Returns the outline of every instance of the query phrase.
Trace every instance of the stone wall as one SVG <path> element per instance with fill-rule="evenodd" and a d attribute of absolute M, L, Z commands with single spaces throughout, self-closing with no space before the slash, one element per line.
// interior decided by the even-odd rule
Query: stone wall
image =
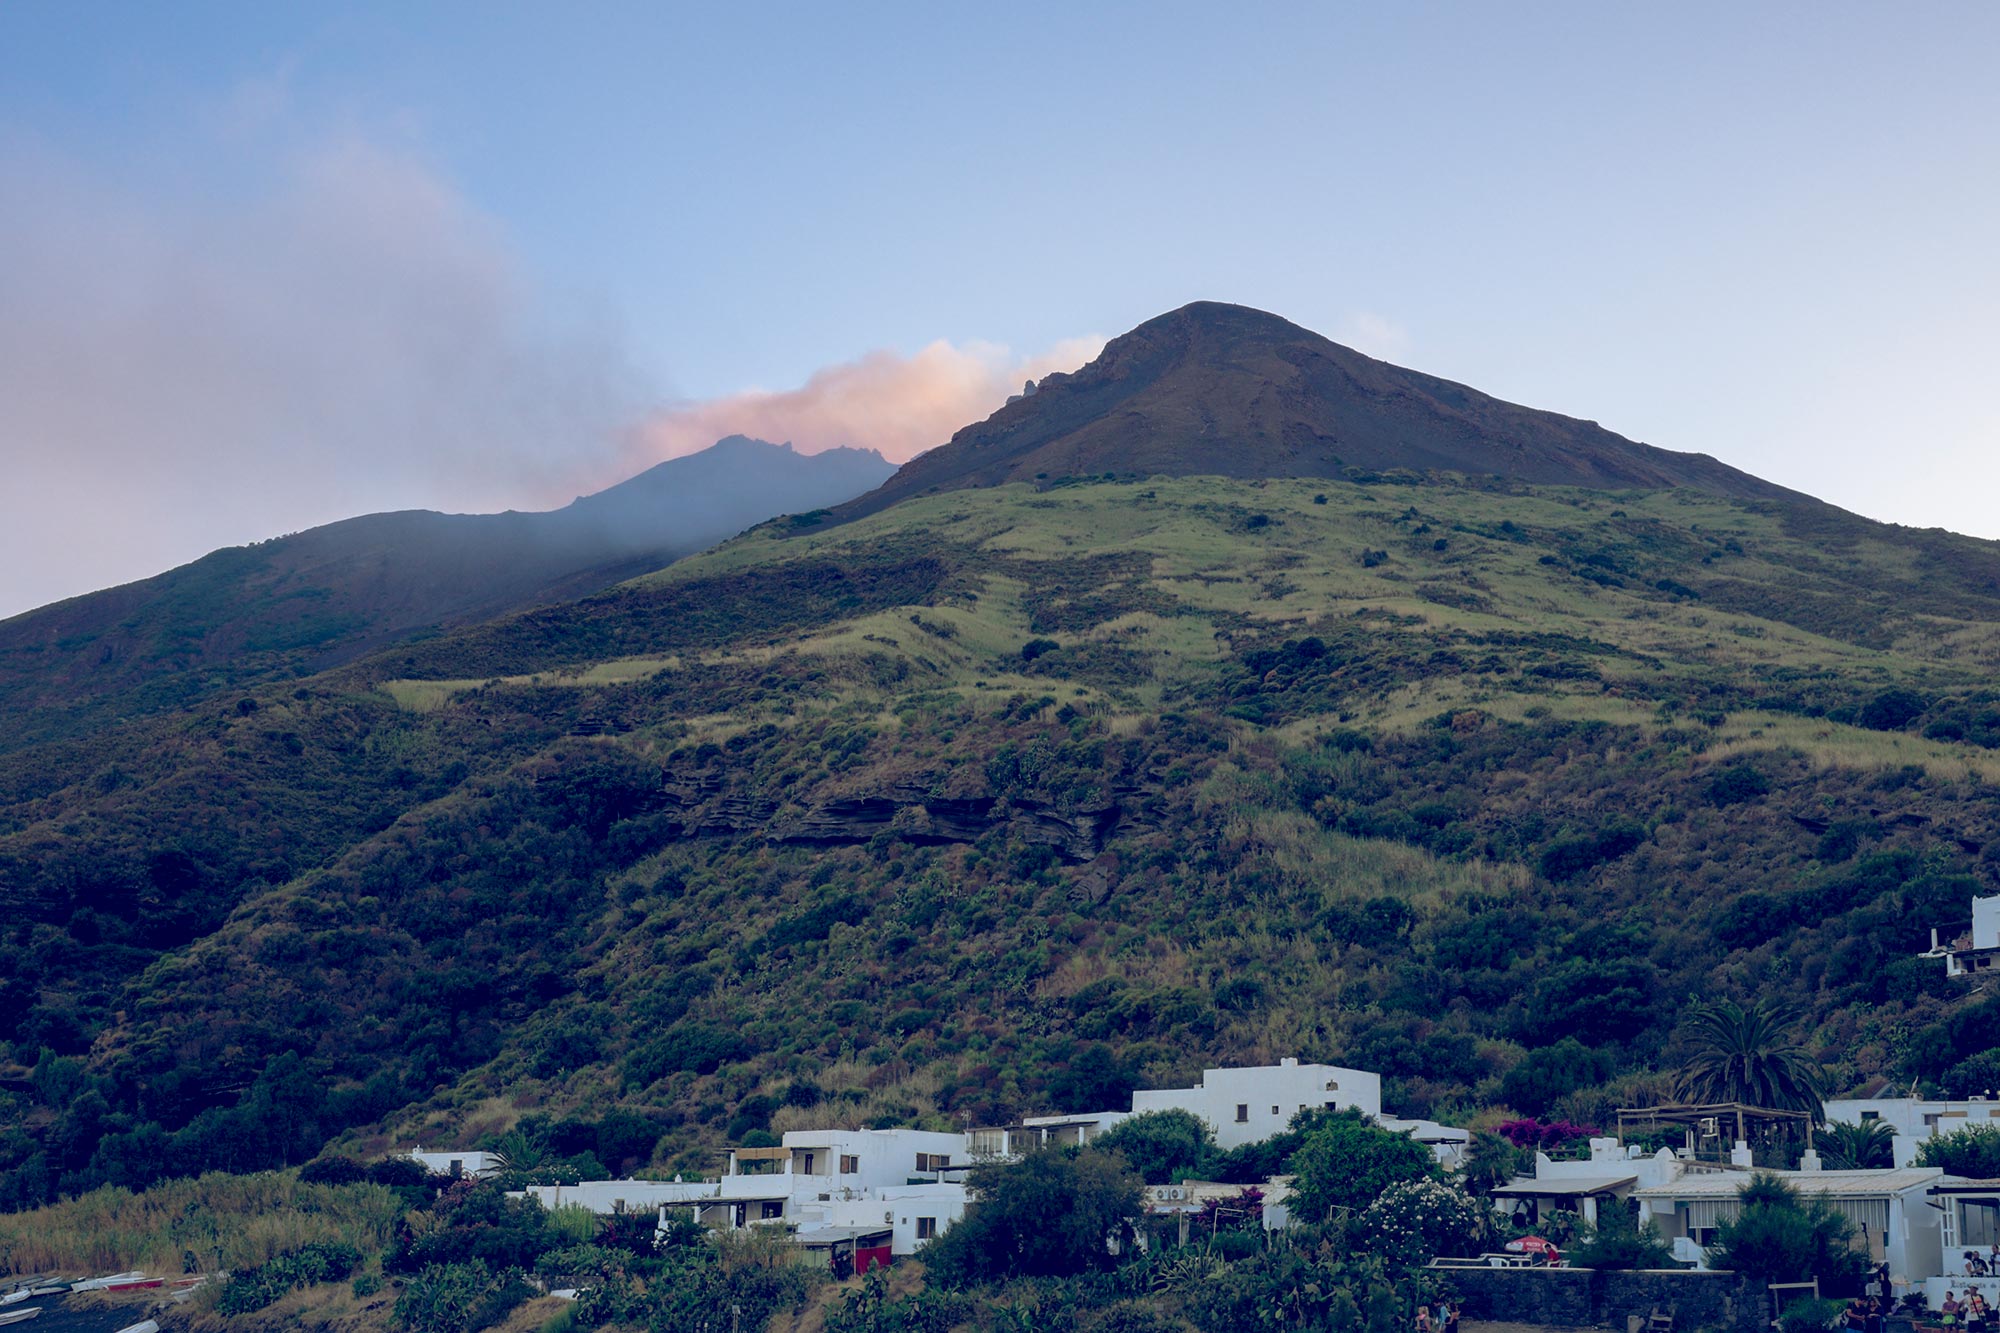
<path fill-rule="evenodd" d="M 1723 1333 L 1764 1333 L 1769 1321 L 1763 1283 L 1733 1273 L 1689 1271 L 1617 1271 L 1562 1268 L 1473 1268 L 1440 1271 L 1446 1286 L 1462 1300 L 1466 1318 L 1573 1327 L 1600 1326 L 1624 1333 L 1628 1315 L 1646 1316 L 1656 1307 L 1674 1310 L 1676 1333 L 1718 1329 Z"/>

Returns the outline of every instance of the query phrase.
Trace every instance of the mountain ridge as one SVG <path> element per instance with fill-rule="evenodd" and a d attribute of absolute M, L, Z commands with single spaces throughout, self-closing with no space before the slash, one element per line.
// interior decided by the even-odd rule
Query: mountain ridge
<path fill-rule="evenodd" d="M 1106 474 L 1344 477 L 1357 472 L 1406 470 L 1500 476 L 1513 482 L 1619 489 L 1683 486 L 1734 498 L 1804 502 L 1809 498 L 1706 457 L 1633 442 L 1592 422 L 1505 402 L 1464 385 L 1373 359 L 1269 313 L 1238 305 L 1200 300 L 1147 321 L 1108 343 L 1098 357 L 1075 372 L 1055 374 L 941 446 L 911 460 L 877 490 L 837 508 L 841 519 L 860 517 L 912 495 L 969 486 Z"/>
<path fill-rule="evenodd" d="M 0 712 L 14 721 L 1 743 L 16 744 L 123 715 L 173 706 L 205 691 L 245 687 L 273 676 L 310 674 L 440 627 L 475 623 L 530 606 L 568 601 L 659 567 L 780 513 L 817 509 L 857 493 L 891 470 L 875 452 L 843 448 L 806 456 L 784 446 L 732 435 L 695 454 L 667 461 L 556 510 L 467 515 L 413 509 L 362 515 L 254 544 L 223 549 L 151 578 L 61 601 L 0 621 Z"/>

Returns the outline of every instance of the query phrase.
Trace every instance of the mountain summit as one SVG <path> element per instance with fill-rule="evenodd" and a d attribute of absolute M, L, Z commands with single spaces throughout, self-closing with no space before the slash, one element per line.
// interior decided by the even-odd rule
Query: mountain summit
<path fill-rule="evenodd" d="M 1055 374 L 942 446 L 912 460 L 878 490 L 843 507 L 843 517 L 857 517 L 924 492 L 1106 473 L 1339 478 L 1355 472 L 1397 469 L 1499 476 L 1519 482 L 1614 489 L 1686 487 L 1729 498 L 1799 497 L 1704 455 L 1671 452 L 1632 441 L 1590 422 L 1503 402 L 1465 386 L 1373 359 L 1269 313 L 1237 305 L 1198 301 L 1153 319 L 1109 343 L 1098 358 L 1072 374 Z"/>

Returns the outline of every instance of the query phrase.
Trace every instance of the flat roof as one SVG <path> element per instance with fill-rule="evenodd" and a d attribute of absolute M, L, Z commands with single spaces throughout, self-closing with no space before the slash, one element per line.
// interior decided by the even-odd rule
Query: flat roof
<path fill-rule="evenodd" d="M 1565 1195 L 1586 1195 L 1610 1191 L 1636 1183 L 1637 1175 L 1616 1176 L 1581 1176 L 1569 1178 L 1547 1178 L 1521 1177 L 1493 1190 L 1494 1195 L 1553 1197 Z"/>
<path fill-rule="evenodd" d="M 893 1235 L 892 1229 L 887 1227 L 848 1227 L 824 1225 L 799 1228 L 792 1236 L 795 1243 L 811 1247 L 830 1245 L 844 1241 L 856 1241 L 878 1237 L 887 1238 Z"/>
<path fill-rule="evenodd" d="M 1770 1171 L 1757 1173 L 1773 1175 L 1801 1192 L 1846 1197 L 1887 1197 L 1939 1181 L 1943 1173 L 1938 1168 L 1899 1168 L 1843 1171 Z M 1635 1190 L 1634 1197 L 1650 1200 L 1726 1199 L 1736 1197 L 1753 1177 L 1748 1171 L 1685 1176 L 1667 1184 Z"/>

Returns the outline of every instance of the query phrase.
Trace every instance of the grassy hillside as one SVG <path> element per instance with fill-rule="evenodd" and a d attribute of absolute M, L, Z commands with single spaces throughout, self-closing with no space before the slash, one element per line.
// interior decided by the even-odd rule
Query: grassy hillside
<path fill-rule="evenodd" d="M 784 519 L 633 585 L 414 645 L 302 683 L 0 761 L 0 889 L 11 925 L 0 992 L 14 1059 L 0 1151 L 15 1206 L 63 1189 L 304 1160 L 333 1138 L 355 1147 L 497 1135 L 523 1119 L 609 1168 L 709 1168 L 728 1137 L 813 1123 L 940 1125 L 1114 1104 L 1132 1084 L 1189 1081 L 1203 1065 L 1300 1055 L 1383 1070 L 1393 1110 L 1449 1116 L 1496 1105 L 1584 1120 L 1656 1091 L 1689 997 L 1779 995 L 1808 1007 L 1815 1047 L 1843 1086 L 1881 1074 L 1976 1085 L 2000 1030 L 2000 1006 L 1956 990 L 1914 952 L 1993 878 L 2000 765 L 2000 547 L 1885 528 L 1828 510 L 1695 496 L 1487 487 L 1360 481 L 1114 480 L 933 495 L 832 530 Z"/>

